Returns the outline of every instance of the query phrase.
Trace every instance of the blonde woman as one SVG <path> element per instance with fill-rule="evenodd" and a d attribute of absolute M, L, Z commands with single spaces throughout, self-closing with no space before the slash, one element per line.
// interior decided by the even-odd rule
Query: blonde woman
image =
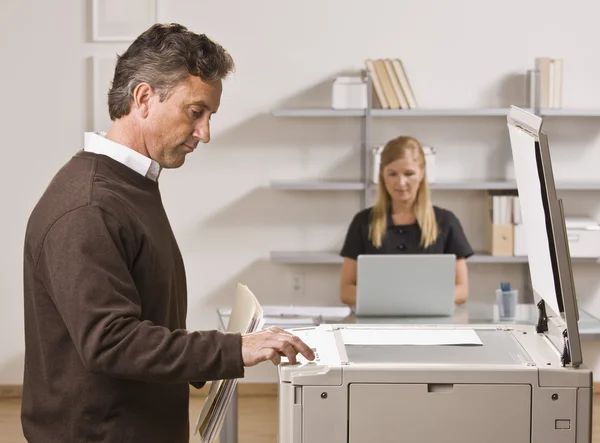
<path fill-rule="evenodd" d="M 455 303 L 460 304 L 468 299 L 468 279 L 466 259 L 474 253 L 458 219 L 451 211 L 435 206 L 431 203 L 429 189 L 427 181 L 425 156 L 421 145 L 414 137 L 402 136 L 391 140 L 386 144 L 381 154 L 378 191 L 377 199 L 373 207 L 363 210 L 355 215 L 349 227 L 341 253 L 344 260 L 342 266 L 340 296 L 343 303 L 354 307 L 356 300 L 357 256 L 363 254 L 454 254 L 456 258 Z"/>

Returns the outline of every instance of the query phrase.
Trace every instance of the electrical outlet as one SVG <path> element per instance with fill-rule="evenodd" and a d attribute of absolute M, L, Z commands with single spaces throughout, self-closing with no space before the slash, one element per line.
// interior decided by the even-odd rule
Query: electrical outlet
<path fill-rule="evenodd" d="M 305 277 L 303 273 L 294 273 L 292 276 L 292 297 L 303 297 L 305 289 Z"/>

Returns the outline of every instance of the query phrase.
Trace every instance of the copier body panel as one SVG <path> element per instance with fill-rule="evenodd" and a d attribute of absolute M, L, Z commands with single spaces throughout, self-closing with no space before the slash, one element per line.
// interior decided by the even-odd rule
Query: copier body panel
<path fill-rule="evenodd" d="M 299 335 L 317 351 L 318 361 L 280 366 L 280 443 L 308 443 L 427 442 L 496 443 L 517 442 L 578 443 L 591 442 L 592 374 L 586 367 L 562 367 L 559 349 L 547 334 L 538 334 L 533 326 L 510 326 L 470 325 L 482 341 L 482 346 L 467 346 L 345 345 L 341 332 L 349 325 L 323 325 L 301 331 Z M 404 327 L 394 324 L 387 329 L 392 331 Z M 369 327 L 364 325 L 361 332 L 368 333 Z"/>

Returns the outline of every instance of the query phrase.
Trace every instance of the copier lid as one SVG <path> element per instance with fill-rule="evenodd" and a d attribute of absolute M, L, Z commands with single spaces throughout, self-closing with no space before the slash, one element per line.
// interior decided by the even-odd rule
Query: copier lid
<path fill-rule="evenodd" d="M 572 272 L 562 201 L 557 197 L 547 136 L 542 130 L 542 118 L 517 107 L 513 106 L 509 109 L 507 120 L 523 223 L 527 241 L 528 261 L 534 295 L 539 299 L 543 299 L 546 305 L 566 326 L 571 363 L 576 366 L 582 363 L 580 339 L 578 328 L 579 314 Z M 548 317 L 552 316 L 552 312 L 548 311 Z"/>

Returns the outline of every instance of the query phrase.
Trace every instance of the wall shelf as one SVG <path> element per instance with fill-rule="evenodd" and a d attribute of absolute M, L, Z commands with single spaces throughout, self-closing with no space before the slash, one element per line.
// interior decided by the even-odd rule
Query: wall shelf
<path fill-rule="evenodd" d="M 538 114 L 543 117 L 600 117 L 600 109 L 541 109 Z"/>
<path fill-rule="evenodd" d="M 280 180 L 271 182 L 270 187 L 274 189 L 296 191 L 362 191 L 366 189 L 375 190 L 378 185 L 370 183 L 366 184 L 361 181 L 308 180 Z M 478 180 L 472 180 L 470 181 L 437 181 L 429 184 L 432 190 L 465 190 L 463 191 L 476 190 L 485 191 L 504 190 L 517 191 L 516 181 L 506 181 L 498 180 L 494 181 Z M 558 191 L 595 191 L 600 190 L 600 182 L 557 182 L 556 187 Z"/>
<path fill-rule="evenodd" d="M 271 188 L 281 190 L 306 191 L 359 191 L 365 189 L 365 183 L 358 181 L 344 181 L 322 180 L 301 180 L 295 181 L 284 180 L 280 181 L 275 181 L 271 182 Z"/>
<path fill-rule="evenodd" d="M 462 108 L 454 109 L 423 109 L 417 108 L 415 109 L 371 109 L 369 114 L 373 117 L 468 117 L 507 116 L 509 108 L 486 108 L 476 109 Z M 360 109 L 341 110 L 323 107 L 324 108 L 277 108 L 272 111 L 272 114 L 277 117 L 365 117 L 368 110 Z"/>
<path fill-rule="evenodd" d="M 583 191 L 589 191 L 600 190 L 600 182 L 556 182 L 556 189 L 559 191 L 566 191 L 570 190 Z"/>
<path fill-rule="evenodd" d="M 434 190 L 508 190 L 517 191 L 517 186 L 516 181 L 512 180 L 502 181 L 503 180 L 493 181 L 478 181 L 473 181 L 439 182 L 430 183 L 430 188 Z M 583 191 L 589 191 L 600 190 L 600 182 L 566 182 L 556 181 L 556 189 L 559 191 L 568 191 L 572 190 Z"/>
<path fill-rule="evenodd" d="M 504 181 L 500 180 L 496 181 L 474 180 L 472 181 L 455 181 L 441 182 L 437 181 L 429 184 L 431 190 L 436 190 L 517 190 L 516 181 Z"/>
<path fill-rule="evenodd" d="M 476 108 L 472 109 L 468 108 L 428 109 L 424 108 L 406 109 L 382 109 L 374 108 L 369 111 L 371 117 L 489 117 L 506 117 L 508 113 L 509 108 Z M 324 107 L 316 107 L 314 108 L 277 108 L 272 111 L 272 115 L 278 117 L 365 117 L 368 110 L 360 109 L 341 110 Z M 543 117 L 600 117 L 600 109 L 540 109 L 537 114 Z M 524 109 L 532 113 L 533 109 Z"/>
<path fill-rule="evenodd" d="M 277 108 L 272 111 L 272 114 L 277 117 L 362 117 L 366 115 L 365 110 L 358 109 L 356 110 L 340 110 L 329 108 Z"/>
<path fill-rule="evenodd" d="M 272 251 L 270 255 L 272 263 L 287 264 L 341 264 L 343 259 L 338 252 L 330 251 Z M 529 261 L 526 256 L 493 256 L 484 252 L 480 252 L 470 257 L 466 262 L 477 264 L 525 264 Z M 596 258 L 580 258 L 576 257 L 571 260 L 577 262 L 597 263 L 600 260 Z"/>
<path fill-rule="evenodd" d="M 471 109 L 467 108 L 449 109 L 424 109 L 417 108 L 413 109 L 372 109 L 370 114 L 374 117 L 470 117 L 507 116 L 509 108 L 491 108 Z"/>

